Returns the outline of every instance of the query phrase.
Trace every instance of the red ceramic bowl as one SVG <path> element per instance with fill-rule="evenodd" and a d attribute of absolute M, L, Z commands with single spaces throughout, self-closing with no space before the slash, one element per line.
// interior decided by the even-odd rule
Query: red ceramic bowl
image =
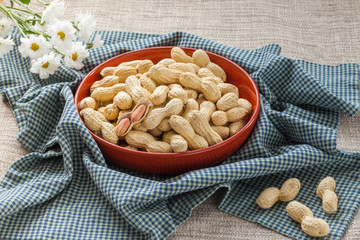
<path fill-rule="evenodd" d="M 244 128 L 233 136 L 218 144 L 202 149 L 181 153 L 152 153 L 127 149 L 104 140 L 89 130 L 91 134 L 97 143 L 106 160 L 123 167 L 137 171 L 148 173 L 162 174 L 166 174 L 170 175 L 183 173 L 192 170 L 214 166 L 233 154 L 242 146 L 249 136 L 256 122 L 260 108 L 260 99 L 258 90 L 251 76 L 242 68 L 233 62 L 223 57 L 213 53 L 207 52 L 212 62 L 216 63 L 224 69 L 227 75 L 227 82 L 233 84 L 238 87 L 241 97 L 250 101 L 253 106 L 253 111 L 247 123 Z M 100 72 L 104 67 L 116 66 L 123 62 L 141 59 L 149 59 L 156 63 L 162 59 L 170 57 L 170 52 L 172 47 L 153 47 L 124 53 L 117 56 L 106 61 L 95 68 L 82 80 L 76 92 L 75 103 L 79 114 L 78 103 L 84 98 L 90 95 L 90 86 L 96 81 L 101 79 Z M 185 48 L 181 48 L 189 55 L 197 49 Z"/>

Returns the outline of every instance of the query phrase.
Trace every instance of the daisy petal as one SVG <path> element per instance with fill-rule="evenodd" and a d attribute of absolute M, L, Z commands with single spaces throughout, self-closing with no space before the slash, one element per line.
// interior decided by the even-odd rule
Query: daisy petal
<path fill-rule="evenodd" d="M 13 48 L 14 44 L 13 40 L 12 40 L 10 35 L 6 38 L 1 38 L 0 36 L 0 57 L 1 57 L 10 52 Z"/>
<path fill-rule="evenodd" d="M 31 65 L 30 72 L 38 74 L 41 79 L 45 79 L 49 77 L 49 75 L 54 74 L 57 69 L 59 68 L 61 59 L 61 56 L 57 55 L 53 52 L 50 52 L 50 53 L 43 56 L 38 59 L 32 61 Z"/>
<path fill-rule="evenodd" d="M 84 66 L 83 61 L 85 58 L 89 57 L 89 53 L 86 49 L 86 46 L 80 43 L 81 42 L 76 42 L 73 46 L 70 51 L 67 52 L 64 58 L 65 63 L 68 67 L 76 69 L 80 69 Z"/>
<path fill-rule="evenodd" d="M 51 44 L 41 35 L 38 36 L 30 35 L 29 38 L 20 38 L 21 44 L 18 48 L 19 51 L 23 57 L 28 57 L 28 55 L 31 59 L 35 59 L 40 57 L 50 52 L 51 48 Z"/>

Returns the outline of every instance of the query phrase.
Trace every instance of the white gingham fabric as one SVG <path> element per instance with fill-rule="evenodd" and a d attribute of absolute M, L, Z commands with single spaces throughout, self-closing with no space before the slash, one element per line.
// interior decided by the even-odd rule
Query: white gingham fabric
<path fill-rule="evenodd" d="M 286 203 L 279 202 L 269 210 L 262 210 L 254 203 L 260 192 L 270 186 L 280 187 L 285 180 L 291 177 L 299 178 L 302 184 L 300 192 L 295 199 L 305 204 L 313 211 L 315 216 L 325 219 L 330 224 L 330 234 L 324 239 L 340 239 L 360 203 L 359 161 L 360 153 L 347 152 L 336 148 L 337 129 L 340 111 L 353 115 L 359 110 L 359 65 L 350 63 L 337 66 L 327 66 L 281 57 L 279 45 L 269 45 L 257 50 L 244 50 L 235 48 L 182 32 L 176 32 L 164 35 L 117 32 L 99 32 L 105 41 L 105 46 L 92 50 L 81 71 L 75 71 L 62 65 L 60 70 L 48 79 L 42 80 L 29 72 L 29 60 L 21 57 L 16 49 L 0 60 L 0 89 L 12 106 L 19 128 L 18 139 L 31 153 L 18 160 L 9 170 L 0 186 L 0 239 L 164 239 L 189 217 L 193 209 L 221 187 L 228 188 L 227 193 L 219 207 L 226 212 L 263 225 L 296 239 L 310 239 L 300 230 L 300 225 L 289 218 L 285 210 Z M 81 122 L 76 112 L 73 95 L 77 86 L 86 73 L 105 60 L 127 51 L 154 46 L 176 46 L 200 48 L 225 56 L 240 65 L 252 75 L 261 93 L 262 108 L 257 124 L 250 138 L 238 152 L 218 166 L 194 171 L 172 177 L 163 177 L 139 173 L 120 168 L 106 163 L 97 145 Z M 335 178 L 337 185 L 336 192 L 339 197 L 339 209 L 336 214 L 328 215 L 321 209 L 321 201 L 316 195 L 316 186 L 321 179 L 329 175 Z M 19 35 L 16 31 L 13 35 L 19 45 Z"/>

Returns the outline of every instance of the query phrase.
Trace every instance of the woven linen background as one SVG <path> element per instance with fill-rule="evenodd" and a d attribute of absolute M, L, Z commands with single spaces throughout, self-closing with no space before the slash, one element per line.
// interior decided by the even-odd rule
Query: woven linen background
<path fill-rule="evenodd" d="M 158 0 L 153 1 L 87 0 L 64 0 L 67 8 L 66 17 L 70 18 L 80 11 L 89 12 L 94 15 L 97 22 L 97 30 L 115 30 L 163 34 L 175 31 L 185 31 L 215 41 L 236 47 L 247 49 L 257 48 L 267 44 L 276 43 L 282 47 L 282 56 L 333 65 L 350 62 L 360 63 L 360 1 L 315 1 L 311 0 L 301 1 L 282 1 L 278 0 L 266 1 L 253 0 L 241 1 L 211 1 L 201 0 L 173 1 Z M 179 227 L 169 240 L 189 239 L 290 239 L 257 224 L 249 222 L 220 211 L 217 208 L 223 193 L 221 190 L 212 197 L 195 209 L 189 220 Z M 8 104 L 4 101 L 0 101 L 0 179 L 2 179 L 10 165 L 28 152 L 16 141 L 16 135 L 18 131 L 14 117 Z M 351 151 L 360 151 L 360 114 L 352 118 L 342 115 L 339 130 L 338 147 Z M 344 236 L 344 240 L 360 238 L 360 211 L 358 211 Z"/>

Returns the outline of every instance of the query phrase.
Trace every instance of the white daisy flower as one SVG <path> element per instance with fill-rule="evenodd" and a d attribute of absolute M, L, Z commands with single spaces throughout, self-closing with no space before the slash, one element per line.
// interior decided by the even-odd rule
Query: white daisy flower
<path fill-rule="evenodd" d="M 104 41 L 102 40 L 100 35 L 98 34 L 96 36 L 95 34 L 94 40 L 90 43 L 91 45 L 90 49 L 91 48 L 96 48 L 104 45 Z"/>
<path fill-rule="evenodd" d="M 59 67 L 60 66 L 61 56 L 57 55 L 53 52 L 49 52 L 51 53 L 45 55 L 38 59 L 34 60 L 32 60 L 31 65 L 30 72 L 37 74 L 39 74 L 40 79 L 45 79 L 49 77 L 49 75 L 54 73 Z"/>
<path fill-rule="evenodd" d="M 70 49 L 72 45 L 72 41 L 76 38 L 75 34 L 75 30 L 72 25 L 69 21 L 59 21 L 55 22 L 50 25 L 47 34 L 51 37 L 50 42 L 59 50 L 63 52 L 66 52 L 66 50 Z"/>
<path fill-rule="evenodd" d="M 74 21 L 78 29 L 78 37 L 80 41 L 84 41 L 87 42 L 95 29 L 96 22 L 94 18 L 89 14 L 84 14 L 80 13 L 75 19 L 75 21 Z"/>
<path fill-rule="evenodd" d="M 49 25 L 49 23 L 45 22 L 41 23 L 37 21 L 34 26 L 35 30 L 36 30 L 40 32 L 47 32 Z"/>
<path fill-rule="evenodd" d="M 10 33 L 12 30 L 12 22 L 6 18 L 2 18 L 1 20 L 0 18 L 0 37 L 3 38 L 7 37 Z"/>
<path fill-rule="evenodd" d="M 14 44 L 13 40 L 12 40 L 10 35 L 6 38 L 4 38 L 0 37 L 0 57 L 2 57 L 13 49 Z"/>
<path fill-rule="evenodd" d="M 45 22 L 50 23 L 54 21 L 59 20 L 63 15 L 65 11 L 65 5 L 63 1 L 62 1 L 54 0 L 56 1 L 52 1 L 45 9 L 42 14 L 41 23 Z"/>
<path fill-rule="evenodd" d="M 80 69 L 85 65 L 82 63 L 85 58 L 89 57 L 89 52 L 88 52 L 83 44 L 79 42 L 76 42 L 73 46 L 71 50 L 67 52 L 65 57 L 64 58 L 65 63 L 68 67 L 76 69 Z"/>
<path fill-rule="evenodd" d="M 24 58 L 29 56 L 31 59 L 35 59 L 49 53 L 51 49 L 51 44 L 41 35 L 36 36 L 32 35 L 31 34 L 29 38 L 20 38 L 21 44 L 18 48 L 19 51 Z"/>

